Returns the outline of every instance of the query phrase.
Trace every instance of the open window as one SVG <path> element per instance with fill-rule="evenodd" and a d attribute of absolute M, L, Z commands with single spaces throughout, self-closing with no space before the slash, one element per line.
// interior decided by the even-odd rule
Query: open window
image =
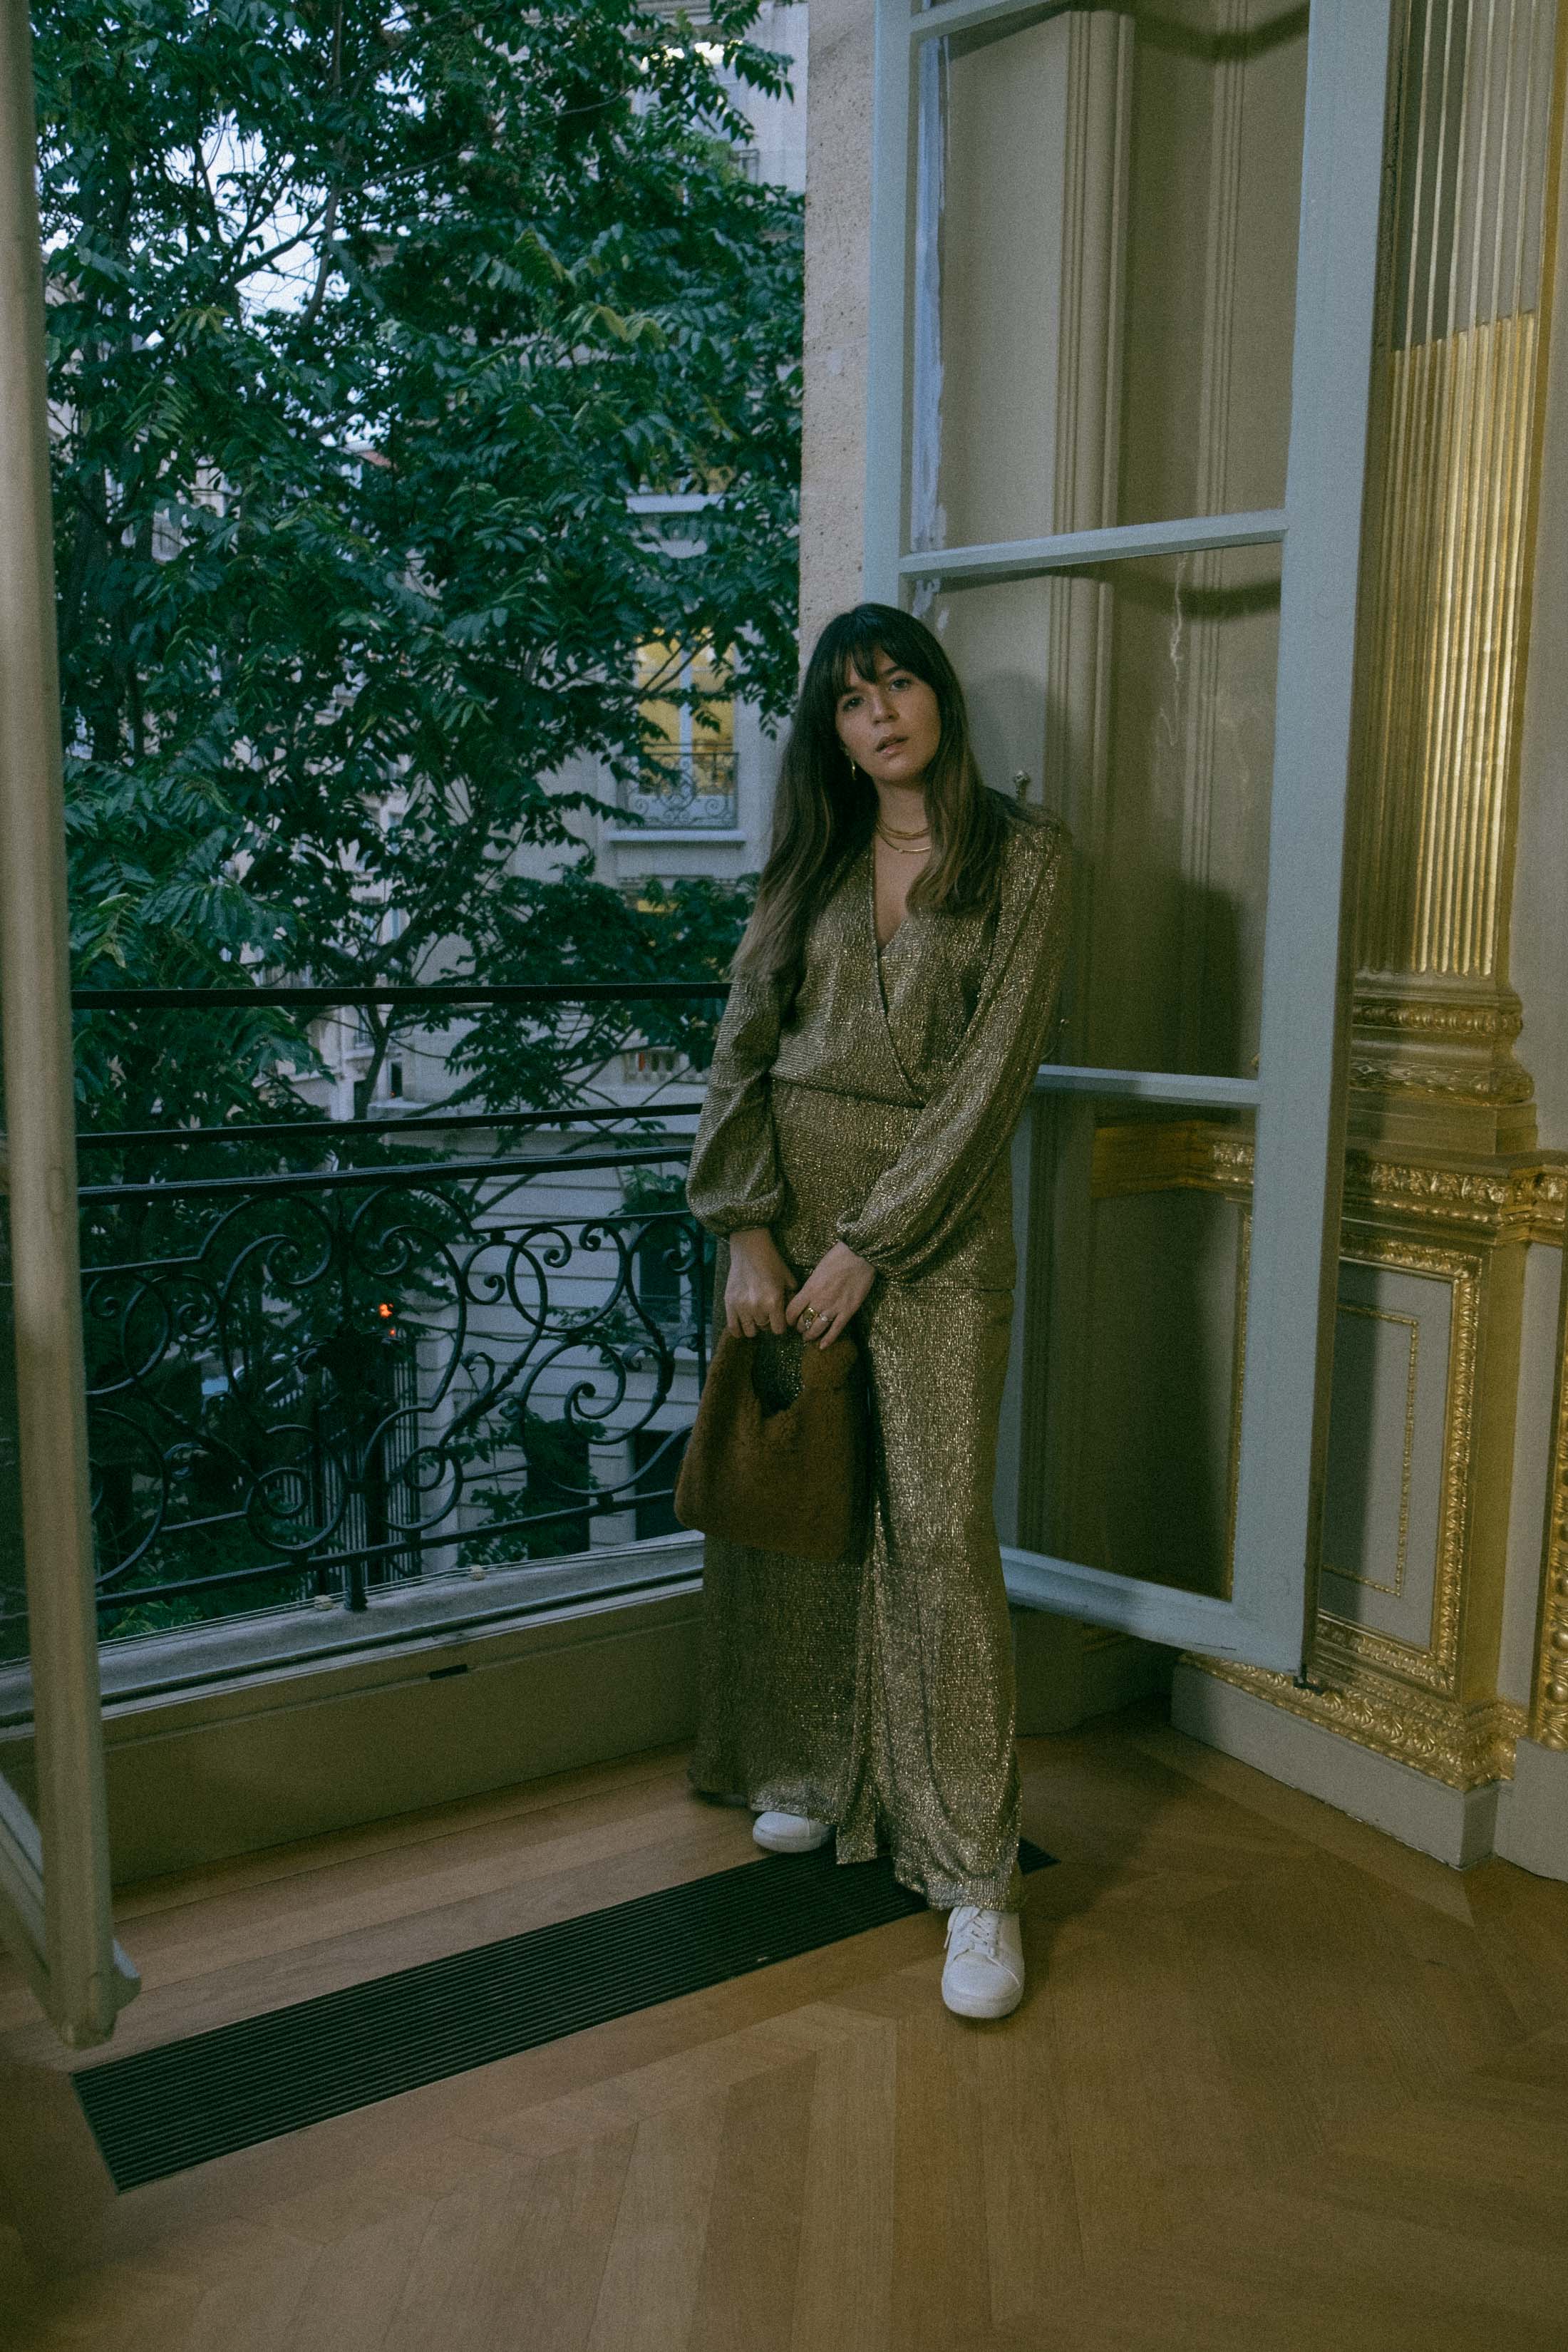
<path fill-rule="evenodd" d="M 138 1980 L 112 1942 L 85 1433 L 71 1052 L 66 950 L 65 859 L 43 358 L 43 319 L 26 16 L 12 11 L 0 30 L 0 116 L 12 144 L 0 159 L 0 244 L 14 260 L 0 284 L 0 406 L 8 421 L 0 458 L 0 1003 L 4 1044 L 0 1174 L 0 1661 L 30 1663 L 31 1721 L 0 1729 L 0 1928 L 63 2038 L 77 2045 L 102 2039 Z"/>
<path fill-rule="evenodd" d="M 1321 1485 L 1342 1150 L 1342 908 L 1356 604 L 1390 34 L 1388 0 L 1122 0 L 1119 6 L 879 0 L 866 593 L 917 611 L 942 635 L 969 688 L 984 768 L 996 783 L 1022 774 L 1072 824 L 1079 854 L 1078 922 L 1061 1038 L 1019 1153 L 1031 1260 L 1013 1402 L 1025 1466 L 1017 1542 L 1004 1549 L 1014 1597 L 1161 1641 L 1292 1672 L 1300 1668 Z"/>

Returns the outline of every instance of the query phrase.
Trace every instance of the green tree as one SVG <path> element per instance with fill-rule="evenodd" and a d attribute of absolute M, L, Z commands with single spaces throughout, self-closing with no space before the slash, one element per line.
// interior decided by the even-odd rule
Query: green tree
<path fill-rule="evenodd" d="M 650 637 L 731 649 L 737 687 L 773 716 L 793 689 L 800 268 L 798 200 L 744 180 L 731 149 L 746 132 L 725 88 L 777 89 L 779 61 L 747 39 L 757 0 L 713 0 L 702 34 L 628 0 L 488 0 L 482 8 L 402 0 L 39 0 L 37 34 L 72 883 L 79 976 L 87 984 L 198 985 L 236 979 L 240 961 L 337 982 L 640 977 L 721 969 L 743 908 L 737 895 L 691 887 L 641 907 L 594 879 L 565 821 L 583 802 L 551 781 L 584 753 L 629 780 L 645 751 L 634 650 Z M 138 1126 L 282 1105 L 278 1059 L 299 1042 L 286 1019 L 257 1011 L 226 1022 L 98 1016 L 84 1024 L 82 1082 L 93 1124 Z M 519 1051 L 516 1021 L 484 1020 L 467 1036 L 459 1076 L 492 1104 L 565 1098 L 609 1040 L 609 1024 L 570 1017 Z M 686 549 L 627 500 L 631 492 L 708 492 Z M 664 1030 L 700 1042 L 700 1025 L 668 1013 Z"/>

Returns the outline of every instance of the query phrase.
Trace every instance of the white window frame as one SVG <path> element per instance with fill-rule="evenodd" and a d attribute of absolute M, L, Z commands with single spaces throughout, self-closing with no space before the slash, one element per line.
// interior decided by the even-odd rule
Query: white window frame
<path fill-rule="evenodd" d="M 0 1935 L 11 1948 L 62 2039 L 77 2047 L 101 2040 L 139 1980 L 113 1942 L 86 1446 L 60 740 L 31 62 L 26 14 L 8 8 L 0 21 L 0 409 L 14 423 L 0 443 L 0 1005 L 4 1024 L 5 1167 L 18 1400 L 16 1433 L 32 1684 L 37 1820 L 10 1782 L 0 1777 Z"/>
<path fill-rule="evenodd" d="M 1223 1601 L 1004 1544 L 1009 1591 L 1014 1600 L 1222 1658 L 1299 1673 L 1314 1599 L 1314 1558 L 1321 1501 L 1343 1157 L 1345 821 L 1376 263 L 1391 39 L 1391 0 L 1312 0 L 1310 26 L 1289 441 L 1284 508 L 914 552 L 904 539 L 911 450 L 907 355 L 914 349 L 917 85 L 924 44 L 956 32 L 1018 30 L 1067 12 L 1076 0 L 946 0 L 922 10 L 908 0 L 878 0 L 864 593 L 878 602 L 906 603 L 915 582 L 996 582 L 1122 560 L 1268 543 L 1281 546 L 1281 602 L 1258 1079 L 1046 1066 L 1038 1090 L 1256 1112 L 1253 1216 L 1231 1598 Z"/>

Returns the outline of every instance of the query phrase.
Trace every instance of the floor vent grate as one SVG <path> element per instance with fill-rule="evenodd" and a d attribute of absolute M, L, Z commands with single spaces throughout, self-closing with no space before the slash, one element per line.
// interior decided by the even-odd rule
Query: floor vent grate
<path fill-rule="evenodd" d="M 117 2189 L 121 2191 L 918 1913 L 923 1901 L 896 1881 L 888 1860 L 838 1867 L 830 1845 L 812 1855 L 767 1857 L 127 2057 L 78 2070 L 74 2087 Z M 1025 1840 L 1019 1856 L 1026 1873 L 1053 1860 Z"/>

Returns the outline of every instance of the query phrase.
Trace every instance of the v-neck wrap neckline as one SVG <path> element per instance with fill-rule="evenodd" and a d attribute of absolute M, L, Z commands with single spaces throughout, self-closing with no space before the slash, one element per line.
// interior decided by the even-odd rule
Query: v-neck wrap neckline
<path fill-rule="evenodd" d="M 904 914 L 886 940 L 881 940 L 877 930 L 875 836 L 866 851 L 872 938 L 879 963 L 905 931 L 911 919 L 911 912 L 906 900 Z"/>

